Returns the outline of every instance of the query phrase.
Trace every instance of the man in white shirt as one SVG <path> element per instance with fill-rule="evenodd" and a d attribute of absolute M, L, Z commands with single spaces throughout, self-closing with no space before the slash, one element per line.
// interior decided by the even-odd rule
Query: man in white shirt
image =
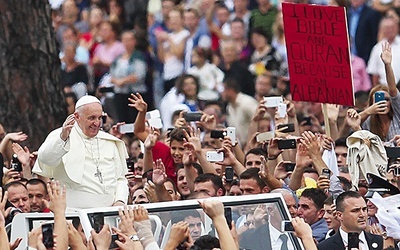
<path fill-rule="evenodd" d="M 39 175 L 59 180 L 67 189 L 67 206 L 71 208 L 84 208 L 101 207 L 115 205 L 122 205 L 127 202 L 128 192 L 127 179 L 124 177 L 127 172 L 126 159 L 128 157 L 125 145 L 122 141 L 107 133 L 100 131 L 102 114 L 103 110 L 99 100 L 95 97 L 91 96 L 84 96 L 77 101 L 74 114 L 68 116 L 62 127 L 51 132 L 38 150 L 38 158 L 35 164 L 33 171 Z"/>
<path fill-rule="evenodd" d="M 387 85 L 386 78 L 385 67 L 382 61 L 380 56 L 382 52 L 382 45 L 386 42 L 390 43 L 393 55 L 397 55 L 400 54 L 400 40 L 398 23 L 395 19 L 388 17 L 384 17 L 380 23 L 379 30 L 382 35 L 382 40 L 376 44 L 373 48 L 369 59 L 367 68 L 367 72 L 372 75 L 372 85 L 375 86 L 379 84 Z M 395 78 L 396 84 L 400 79 L 400 58 L 396 57 L 393 57 L 392 66 Z"/>
<path fill-rule="evenodd" d="M 250 125 L 252 117 L 256 111 L 258 106 L 258 102 L 252 97 L 241 92 L 241 88 L 239 84 L 236 80 L 237 79 L 229 78 L 224 81 L 224 90 L 221 94 L 224 101 L 228 102 L 227 109 L 227 122 L 229 126 L 236 127 L 236 131 L 237 137 L 242 146 L 246 145 L 248 134 L 248 129 Z M 245 84 L 251 85 L 254 82 L 249 82 Z"/>
<path fill-rule="evenodd" d="M 348 243 L 348 233 L 354 232 L 359 234 L 359 245 L 358 249 L 364 250 L 373 249 L 383 249 L 383 240 L 382 236 L 371 234 L 365 231 L 367 224 L 367 208 L 366 203 L 362 196 L 358 192 L 352 191 L 348 191 L 339 195 L 336 200 L 337 217 L 341 224 L 338 233 L 317 245 L 319 250 L 329 250 L 333 249 L 338 250 L 342 250 L 347 249 Z"/>

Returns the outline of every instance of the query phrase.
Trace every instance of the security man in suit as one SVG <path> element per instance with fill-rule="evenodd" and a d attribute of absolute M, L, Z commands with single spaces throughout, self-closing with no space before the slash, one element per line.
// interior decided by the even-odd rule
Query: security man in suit
<path fill-rule="evenodd" d="M 359 245 L 358 249 L 365 250 L 383 249 L 383 240 L 382 236 L 371 234 L 365 231 L 367 224 L 368 215 L 367 214 L 367 206 L 365 201 L 359 193 L 354 191 L 348 191 L 339 195 L 336 200 L 337 217 L 341 223 L 339 230 L 335 235 L 318 244 L 318 249 L 323 250 L 333 249 L 338 250 L 343 250 L 347 249 L 348 243 L 348 233 L 355 232 L 359 234 Z"/>

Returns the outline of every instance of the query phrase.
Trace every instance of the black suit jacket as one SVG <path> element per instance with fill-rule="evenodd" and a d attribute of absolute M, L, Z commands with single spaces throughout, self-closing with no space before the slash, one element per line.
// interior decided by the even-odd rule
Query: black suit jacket
<path fill-rule="evenodd" d="M 366 5 L 365 5 L 360 15 L 356 32 L 355 37 L 355 41 L 357 52 L 357 56 L 361 57 L 365 62 L 367 64 L 372 49 L 377 42 L 377 38 L 379 23 L 381 18 L 381 14 L 377 11 L 373 9 Z M 351 18 L 350 9 L 348 11 L 348 15 L 349 29 L 350 27 L 350 22 Z"/>
<path fill-rule="evenodd" d="M 335 235 L 325 240 L 318 244 L 318 249 L 321 250 L 345 250 L 345 247 L 339 231 L 335 234 Z M 381 236 L 372 234 L 365 232 L 364 232 L 366 240 L 367 240 L 368 246 L 370 250 L 379 250 L 383 249 L 383 239 Z"/>

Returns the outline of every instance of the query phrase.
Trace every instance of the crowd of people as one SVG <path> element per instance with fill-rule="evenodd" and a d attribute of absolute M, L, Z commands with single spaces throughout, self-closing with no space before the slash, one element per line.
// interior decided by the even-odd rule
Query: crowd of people
<path fill-rule="evenodd" d="M 11 242 L 5 228 L 17 213 L 54 213 L 54 247 L 44 246 L 40 227 L 29 233 L 28 247 L 35 249 L 108 249 L 115 233 L 119 239 L 114 242 L 121 249 L 296 249 L 288 241 L 288 234 L 279 227 L 283 218 L 273 205 L 264 204 L 232 211 L 232 224 L 226 224 L 223 204 L 211 197 L 281 193 L 292 220 L 295 233 L 306 249 L 398 249 L 400 222 L 398 207 L 390 208 L 382 206 L 380 199 L 400 194 L 400 96 L 397 84 L 400 78 L 399 37 L 400 6 L 398 1 L 363 0 L 337 1 L 313 0 L 300 2 L 305 3 L 346 7 L 355 99 L 355 107 L 325 104 L 325 114 L 322 103 L 292 102 L 281 2 L 268 0 L 152 0 L 148 1 L 114 0 L 64 0 L 60 6 L 53 6 L 52 20 L 59 46 L 62 72 L 61 82 L 68 108 L 68 116 L 61 127 L 52 131 L 39 148 L 28 148 L 30 138 L 22 131 L 7 131 L 0 125 L 1 180 L 0 207 L 0 249 L 15 249 L 22 239 Z M 199 212 L 171 214 L 169 232 L 162 247 L 154 237 L 148 213 L 140 204 L 199 199 L 199 205 L 212 220 L 214 229 L 205 233 Z M 65 211 L 120 205 L 118 229 L 105 225 L 97 232 L 92 230 L 90 239 L 86 239 L 79 221 L 71 224 L 65 220 Z M 159 109 L 161 123 L 153 124 L 150 110 Z M 356 247 L 352 245 L 354 232 L 357 238 Z M 166 235 L 168 223 L 163 226 L 162 234 Z M 279 101 L 271 106 L 271 100 Z"/>

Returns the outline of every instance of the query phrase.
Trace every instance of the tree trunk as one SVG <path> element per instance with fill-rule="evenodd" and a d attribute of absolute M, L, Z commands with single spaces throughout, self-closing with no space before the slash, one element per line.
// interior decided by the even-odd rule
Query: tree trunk
<path fill-rule="evenodd" d="M 52 26 L 50 5 L 47 0 L 0 0 L 0 122 L 8 132 L 22 131 L 28 135 L 28 145 L 32 151 L 37 149 L 51 130 L 61 125 L 67 115 L 66 106 L 59 81 L 61 71 L 55 35 Z"/>

